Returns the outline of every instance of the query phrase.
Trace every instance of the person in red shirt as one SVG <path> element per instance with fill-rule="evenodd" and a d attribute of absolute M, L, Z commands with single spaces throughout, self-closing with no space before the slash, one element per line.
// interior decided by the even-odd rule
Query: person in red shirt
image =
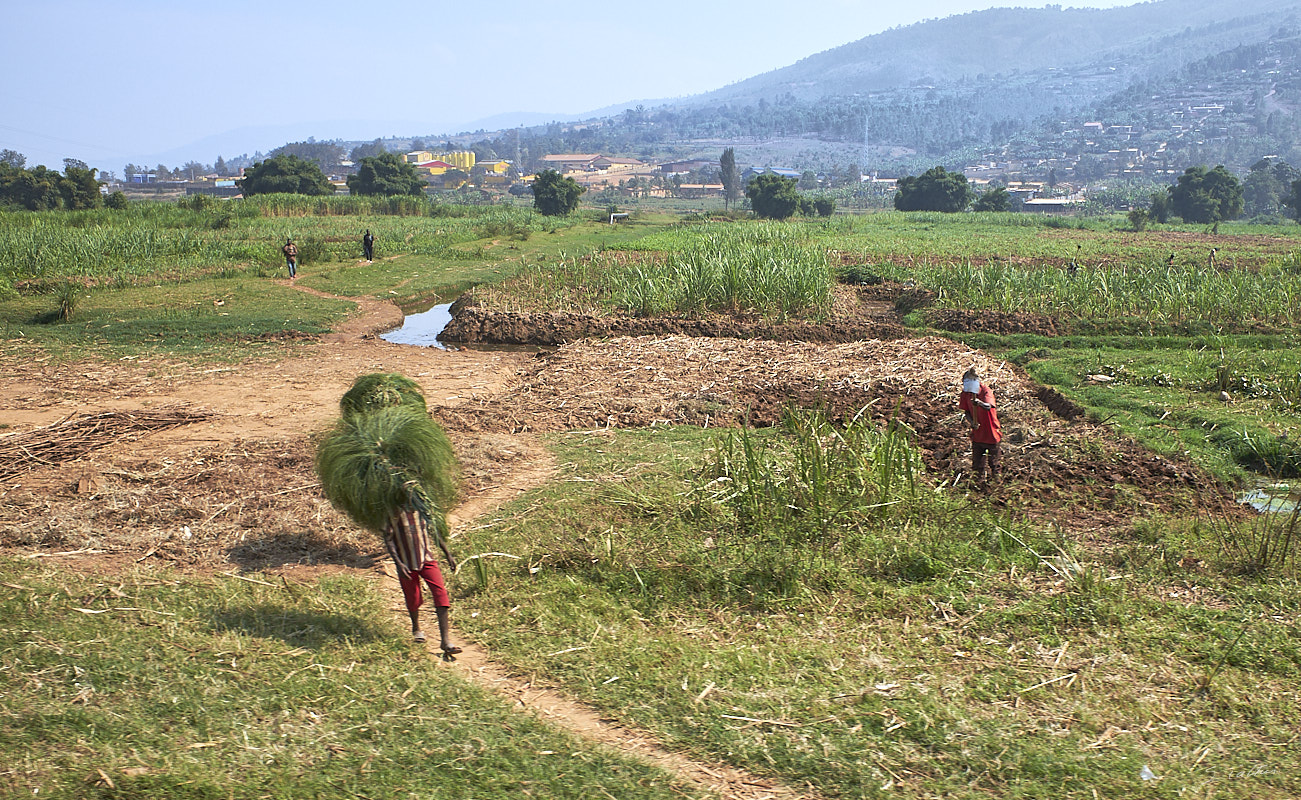
<path fill-rule="evenodd" d="M 987 459 L 991 477 L 997 478 L 1000 471 L 1000 454 L 1001 428 L 998 418 L 995 398 L 991 389 L 981 381 L 976 370 L 971 367 L 963 376 L 959 406 L 971 427 L 973 474 L 979 479 L 984 479 Z"/>

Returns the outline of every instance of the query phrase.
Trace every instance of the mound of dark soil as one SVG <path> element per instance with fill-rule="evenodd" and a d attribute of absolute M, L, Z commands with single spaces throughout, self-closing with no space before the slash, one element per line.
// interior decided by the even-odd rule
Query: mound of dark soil
<path fill-rule="evenodd" d="M 792 321 L 778 322 L 763 319 L 716 315 L 700 318 L 670 316 L 650 317 L 599 316 L 561 312 L 547 313 L 502 312 L 471 307 L 460 309 L 441 334 L 440 339 L 448 342 L 535 345 L 560 345 L 590 338 L 655 335 L 837 343 L 865 340 L 902 338 L 906 333 L 900 324 L 862 317 L 823 322 Z"/>

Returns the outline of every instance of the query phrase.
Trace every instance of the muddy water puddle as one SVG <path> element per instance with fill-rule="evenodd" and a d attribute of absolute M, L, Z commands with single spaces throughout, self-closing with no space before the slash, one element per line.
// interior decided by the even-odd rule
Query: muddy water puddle
<path fill-rule="evenodd" d="M 552 347 L 529 345 L 516 345 L 477 343 L 461 343 L 443 342 L 438 338 L 451 321 L 451 303 L 435 303 L 435 304 L 414 309 L 405 315 L 403 324 L 400 328 L 381 334 L 381 338 L 392 343 L 448 350 L 509 351 L 535 352 L 556 349 Z"/>
<path fill-rule="evenodd" d="M 1292 514 L 1296 512 L 1301 501 L 1301 485 L 1282 483 L 1270 483 L 1256 488 L 1242 494 L 1239 498 L 1239 502 L 1250 506 L 1263 513 L 1271 513 Z"/>
<path fill-rule="evenodd" d="M 384 340 L 395 343 L 443 349 L 449 349 L 448 345 L 441 342 L 437 338 L 451 320 L 451 303 L 439 303 L 427 308 L 405 315 L 402 327 L 380 335 Z"/>

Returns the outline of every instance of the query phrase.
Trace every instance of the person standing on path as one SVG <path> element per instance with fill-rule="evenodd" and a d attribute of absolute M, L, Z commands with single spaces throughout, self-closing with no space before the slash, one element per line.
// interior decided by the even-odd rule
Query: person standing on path
<path fill-rule="evenodd" d="M 285 257 L 290 279 L 293 281 L 296 277 L 296 268 L 297 264 L 298 250 L 290 238 L 287 238 L 286 243 L 281 249 Z"/>
<path fill-rule="evenodd" d="M 375 238 L 367 228 L 362 238 L 364 257 L 368 262 L 373 262 L 374 242 Z"/>
<path fill-rule="evenodd" d="M 985 469 L 987 460 L 991 478 L 997 478 L 1000 472 L 1000 454 L 1001 428 L 998 418 L 995 398 L 991 389 L 982 381 L 974 367 L 967 370 L 962 379 L 962 391 L 959 401 L 959 408 L 964 414 L 971 428 L 973 475 L 980 480 L 985 480 Z"/>

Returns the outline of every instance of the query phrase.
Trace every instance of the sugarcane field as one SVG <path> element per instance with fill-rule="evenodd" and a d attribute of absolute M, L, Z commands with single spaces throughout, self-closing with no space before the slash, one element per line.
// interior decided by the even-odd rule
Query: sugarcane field
<path fill-rule="evenodd" d="M 135 203 L 116 217 L 0 218 L 0 796 L 119 798 L 399 797 L 840 798 L 1301 797 L 1301 511 L 1301 229 L 1233 222 L 1131 229 L 1121 217 L 881 212 L 775 222 L 735 214 L 636 210 L 616 220 L 596 207 L 549 218 L 527 208 L 277 207 L 258 197 L 215 204 Z M 297 244 L 290 274 L 282 245 Z"/>

